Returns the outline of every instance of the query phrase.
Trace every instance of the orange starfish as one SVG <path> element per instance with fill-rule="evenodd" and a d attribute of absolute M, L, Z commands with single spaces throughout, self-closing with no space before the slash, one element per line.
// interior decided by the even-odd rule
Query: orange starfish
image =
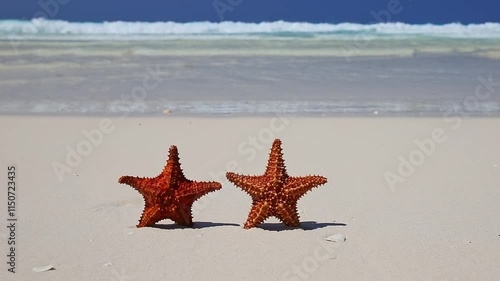
<path fill-rule="evenodd" d="M 130 185 L 140 193 L 141 193 L 145 201 L 145 207 L 137 228 L 154 225 L 157 222 L 167 218 L 172 220 L 179 225 L 192 226 L 192 205 L 196 200 L 210 192 L 221 189 L 221 184 L 217 182 L 197 182 L 186 179 L 180 166 L 178 151 L 176 146 L 172 145 L 169 150 L 169 157 L 166 165 L 161 174 L 154 178 L 143 178 L 128 176 L 122 176 L 117 182 Z"/>
<path fill-rule="evenodd" d="M 256 176 L 240 175 L 230 172 L 226 174 L 227 179 L 248 193 L 252 198 L 252 207 L 246 222 L 243 228 L 248 229 L 256 226 L 271 216 L 277 217 L 281 221 L 288 226 L 299 226 L 300 223 L 296 205 L 298 200 L 306 193 L 313 188 L 326 183 L 327 178 L 320 176 L 290 177 L 286 172 L 281 145 L 281 140 L 276 139 L 273 144 L 265 173 L 261 176 Z"/>

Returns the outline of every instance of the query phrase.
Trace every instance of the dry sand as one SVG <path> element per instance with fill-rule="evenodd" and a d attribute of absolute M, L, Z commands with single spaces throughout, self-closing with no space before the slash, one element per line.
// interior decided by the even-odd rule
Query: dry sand
<path fill-rule="evenodd" d="M 6 225 L 6 178 L 8 165 L 15 165 L 17 170 L 16 274 L 7 273 L 6 255 L 2 254 L 0 276 L 2 280 L 336 280 L 435 280 L 439 281 L 500 280 L 500 119 L 456 119 L 452 122 L 439 118 L 280 118 L 272 117 L 250 118 L 137 118 L 113 119 L 73 117 L 5 117 L 0 117 L 2 133 L 0 152 L 0 181 L 2 185 L 0 218 Z M 290 175 L 320 174 L 328 177 L 329 183 L 314 190 L 299 200 L 303 228 L 286 230 L 273 218 L 259 228 L 248 230 L 242 228 L 250 207 L 250 196 L 224 180 L 222 190 L 201 199 L 195 206 L 195 228 L 178 228 L 166 219 L 156 228 L 135 229 L 143 207 L 142 196 L 128 186 L 118 184 L 117 180 L 121 175 L 155 176 L 162 170 L 170 144 L 178 145 L 182 165 L 187 177 L 198 180 L 214 180 L 229 170 L 252 174 L 263 173 L 273 137 L 282 138 L 285 160 Z M 96 130 L 101 121 L 110 132 L 104 133 L 102 141 L 91 145 L 87 155 L 59 181 L 52 167 L 55 162 L 66 165 L 67 145 L 72 150 L 89 144 L 81 130 Z M 410 174 L 410 166 L 392 189 L 384 177 L 389 171 L 398 177 L 401 157 L 420 165 Z M 324 238 L 337 233 L 344 234 L 348 239 L 344 243 L 324 242 Z M 1 228 L 1 254 L 8 250 L 6 226 Z M 31 268 L 53 263 L 55 270 L 35 274 Z M 429 156 L 415 145 L 415 140 L 425 141 Z M 256 150 L 247 142 L 256 137 Z"/>

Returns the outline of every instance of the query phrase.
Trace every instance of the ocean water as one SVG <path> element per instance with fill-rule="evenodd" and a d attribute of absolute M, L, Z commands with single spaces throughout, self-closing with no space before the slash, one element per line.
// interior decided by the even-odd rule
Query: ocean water
<path fill-rule="evenodd" d="M 0 20 L 0 114 L 128 115 L 159 115 L 166 110 L 179 115 L 262 115 L 281 113 L 301 115 L 429 115 L 460 114 L 478 116 L 500 116 L 500 23 L 465 25 L 455 23 L 443 25 L 412 25 L 400 23 L 386 23 L 367 25 L 346 23 L 326 24 L 275 22 L 262 23 L 208 22 L 184 23 L 162 22 L 152 23 L 132 22 L 78 23 L 39 19 L 28 21 Z"/>
<path fill-rule="evenodd" d="M 221 37 L 225 36 L 258 37 L 327 37 L 348 38 L 358 34 L 376 37 L 395 36 L 399 37 L 416 36 L 429 36 L 445 38 L 500 38 L 500 23 L 471 24 L 467 25 L 456 23 L 440 25 L 427 24 L 421 25 L 414 25 L 402 23 L 387 23 L 365 24 L 343 23 L 335 24 L 323 23 L 289 22 L 280 21 L 274 22 L 251 23 L 233 22 L 220 22 L 216 23 L 208 22 L 177 23 L 173 22 L 128 22 L 80 23 L 57 20 L 35 19 L 30 21 L 10 20 L 0 20 L 0 36 L 22 36 L 36 38 L 46 38 L 59 35 L 70 36 L 74 38 L 99 37 L 106 39 L 110 36 L 130 38 L 131 36 L 142 37 L 152 36 L 167 37 Z"/>

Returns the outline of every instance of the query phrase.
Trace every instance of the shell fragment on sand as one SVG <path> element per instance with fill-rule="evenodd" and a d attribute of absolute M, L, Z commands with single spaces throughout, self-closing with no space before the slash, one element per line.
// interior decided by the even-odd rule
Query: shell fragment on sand
<path fill-rule="evenodd" d="M 344 242 L 346 240 L 346 236 L 342 234 L 336 234 L 325 238 L 326 241 L 335 242 Z"/>
<path fill-rule="evenodd" d="M 33 267 L 32 271 L 33 270 L 35 272 L 43 272 L 55 269 L 53 265 L 51 264 L 48 265 L 36 267 Z"/>

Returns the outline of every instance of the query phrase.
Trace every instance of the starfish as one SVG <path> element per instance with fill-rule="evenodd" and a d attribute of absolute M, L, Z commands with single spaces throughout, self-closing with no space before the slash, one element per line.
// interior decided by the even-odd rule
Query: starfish
<path fill-rule="evenodd" d="M 145 201 L 145 207 L 139 222 L 138 228 L 152 225 L 161 220 L 168 218 L 180 225 L 187 226 L 192 226 L 192 205 L 196 200 L 210 192 L 221 189 L 221 184 L 217 182 L 199 182 L 186 179 L 180 166 L 178 151 L 176 146 L 172 145 L 169 150 L 169 157 L 166 165 L 160 175 L 154 178 L 144 178 L 128 176 L 123 176 L 119 178 L 118 182 L 124 184 L 128 184 L 141 193 Z"/>
<path fill-rule="evenodd" d="M 288 226 L 296 227 L 300 225 L 299 216 L 297 210 L 297 201 L 306 193 L 313 188 L 326 183 L 327 179 L 321 176 L 290 177 L 287 173 L 283 157 L 281 146 L 281 140 L 276 139 L 272 146 L 266 170 L 263 176 L 257 176 L 241 175 L 230 172 L 226 174 L 227 179 L 239 187 L 250 195 L 252 199 L 252 206 L 247 220 L 244 226 L 245 230 L 254 227 L 265 221 L 269 217 L 274 216 Z"/>

